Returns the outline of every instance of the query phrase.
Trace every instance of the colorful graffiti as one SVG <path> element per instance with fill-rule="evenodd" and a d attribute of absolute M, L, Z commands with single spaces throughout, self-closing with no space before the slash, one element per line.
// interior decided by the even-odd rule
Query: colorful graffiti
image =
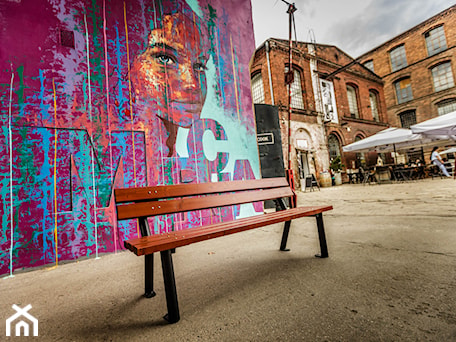
<path fill-rule="evenodd" d="M 0 184 L 0 275 L 11 275 L 19 269 L 47 265 L 58 265 L 59 261 L 98 256 L 102 252 L 115 252 L 122 248 L 123 240 L 139 235 L 136 222 L 117 223 L 113 197 L 113 188 L 165 184 L 224 181 L 259 178 L 259 165 L 250 89 L 249 61 L 254 48 L 250 1 L 196 0 L 133 0 L 119 1 L 97 0 L 16 0 L 0 2 L 1 41 L 0 50 Z M 255 205 L 242 206 L 172 215 L 149 221 L 154 233 L 190 228 L 201 224 L 250 215 L 262 209 Z"/>

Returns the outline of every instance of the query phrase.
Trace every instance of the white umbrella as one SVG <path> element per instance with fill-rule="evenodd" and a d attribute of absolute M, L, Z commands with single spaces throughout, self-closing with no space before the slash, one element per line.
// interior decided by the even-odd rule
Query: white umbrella
<path fill-rule="evenodd" d="M 439 140 L 443 137 L 425 136 L 426 135 L 412 133 L 410 129 L 391 127 L 361 140 L 343 147 L 343 152 L 368 152 L 372 151 L 383 152 L 392 152 L 398 150 L 408 149 L 416 147 L 420 147 L 430 145 L 441 144 L 445 142 Z"/>
<path fill-rule="evenodd" d="M 428 135 L 437 135 L 444 136 L 448 139 L 456 140 L 456 111 L 450 113 L 436 117 L 432 119 L 411 126 L 412 133 L 422 133 Z"/>
<path fill-rule="evenodd" d="M 440 153 L 440 154 L 455 153 L 456 153 L 456 147 L 452 147 L 448 149 L 438 153 Z"/>

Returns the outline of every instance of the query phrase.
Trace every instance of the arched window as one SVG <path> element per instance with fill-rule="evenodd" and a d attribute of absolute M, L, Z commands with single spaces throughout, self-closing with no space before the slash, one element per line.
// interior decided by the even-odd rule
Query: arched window
<path fill-rule="evenodd" d="M 291 84 L 291 107 L 297 109 L 304 109 L 304 106 L 302 90 L 300 72 L 295 68 L 293 68 L 293 76 L 294 78 L 292 83 Z M 285 73 L 287 73 L 289 69 L 287 65 L 285 68 Z M 287 87 L 287 91 L 289 91 L 288 85 Z"/>
<path fill-rule="evenodd" d="M 369 92 L 369 96 L 371 109 L 373 120 L 379 122 L 378 100 L 378 97 L 376 92 L 371 90 Z"/>
<path fill-rule="evenodd" d="M 447 47 L 444 29 L 443 25 L 440 26 L 435 28 L 429 31 L 424 34 L 425 38 L 428 55 L 431 56 L 441 51 L 443 51 L 447 49 Z"/>
<path fill-rule="evenodd" d="M 454 86 L 454 82 L 452 70 L 450 62 L 445 62 L 434 66 L 431 70 L 435 92 L 450 88 Z"/>
<path fill-rule="evenodd" d="M 340 150 L 340 143 L 338 137 L 334 134 L 330 134 L 328 138 L 328 142 L 329 154 L 330 160 L 331 160 L 341 155 Z"/>
<path fill-rule="evenodd" d="M 437 104 L 438 111 L 438 115 L 443 115 L 451 112 L 456 111 L 456 98 L 452 98 L 450 99 L 446 99 L 438 103 Z"/>
<path fill-rule="evenodd" d="M 398 104 L 399 104 L 412 100 L 413 98 L 411 83 L 411 81 L 410 77 L 406 77 L 394 82 Z"/>
<path fill-rule="evenodd" d="M 352 86 L 351 85 L 347 85 L 346 87 L 347 91 L 347 95 L 348 101 L 349 106 L 350 116 L 354 118 L 359 118 L 356 89 Z"/>
<path fill-rule="evenodd" d="M 416 115 L 415 110 L 409 110 L 399 114 L 401 124 L 402 128 L 410 128 L 410 126 L 416 124 Z"/>
<path fill-rule="evenodd" d="M 393 72 L 401 69 L 407 66 L 407 61 L 406 57 L 405 46 L 401 45 L 397 47 L 390 51 L 390 57 L 391 67 Z"/>
<path fill-rule="evenodd" d="M 251 80 L 252 94 L 252 99 L 254 104 L 265 104 L 264 89 L 261 71 L 259 72 L 254 75 Z"/>

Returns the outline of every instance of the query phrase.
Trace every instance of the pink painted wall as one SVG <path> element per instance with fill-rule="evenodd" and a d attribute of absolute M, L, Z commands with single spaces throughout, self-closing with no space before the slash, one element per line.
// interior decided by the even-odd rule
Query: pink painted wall
<path fill-rule="evenodd" d="M 113 188 L 122 187 L 259 178 L 259 167 L 248 65 L 254 46 L 250 1 L 196 0 L 75 1 L 67 0 L 13 0 L 0 2 L 0 127 L 0 217 L 0 274 L 13 274 L 17 269 L 56 264 L 62 260 L 72 260 L 120 250 L 125 239 L 139 235 L 135 221 L 117 223 L 113 198 Z M 189 228 L 205 223 L 233 219 L 261 208 L 248 205 L 242 208 L 236 207 L 174 215 L 150 221 L 154 233 Z"/>

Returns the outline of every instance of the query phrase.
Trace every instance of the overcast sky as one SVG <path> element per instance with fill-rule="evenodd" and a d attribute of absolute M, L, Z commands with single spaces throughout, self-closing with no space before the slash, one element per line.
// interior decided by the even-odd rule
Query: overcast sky
<path fill-rule="evenodd" d="M 296 31 L 298 41 L 310 41 L 312 30 L 316 43 L 334 45 L 355 58 L 449 7 L 456 4 L 456 0 L 317 0 L 290 0 L 287 2 L 294 2 L 297 9 L 295 13 Z M 267 38 L 277 38 L 288 39 L 288 16 L 286 12 L 288 7 L 282 0 L 252 0 L 253 19 L 256 47 L 260 46 Z"/>

